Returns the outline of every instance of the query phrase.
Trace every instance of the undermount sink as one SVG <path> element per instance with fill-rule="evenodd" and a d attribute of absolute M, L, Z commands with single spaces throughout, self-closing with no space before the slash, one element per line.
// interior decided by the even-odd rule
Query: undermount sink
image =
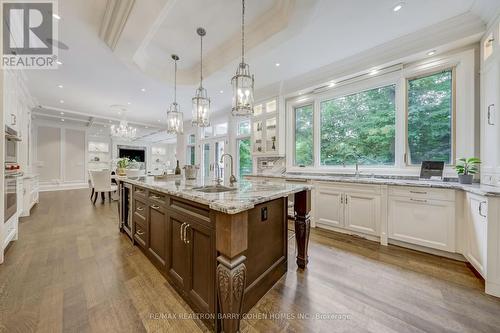
<path fill-rule="evenodd" d="M 225 192 L 234 191 L 237 189 L 233 187 L 229 187 L 221 185 L 207 185 L 209 186 L 194 187 L 193 190 L 206 193 L 218 193 Z"/>

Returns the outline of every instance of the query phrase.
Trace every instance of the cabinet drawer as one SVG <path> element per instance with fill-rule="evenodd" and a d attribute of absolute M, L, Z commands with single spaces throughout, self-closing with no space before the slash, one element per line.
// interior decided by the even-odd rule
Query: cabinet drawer
<path fill-rule="evenodd" d="M 147 193 L 146 189 L 138 187 L 134 187 L 134 197 L 146 199 L 146 195 Z"/>
<path fill-rule="evenodd" d="M 146 214 L 147 210 L 146 209 L 147 205 L 141 200 L 134 199 L 134 215 L 139 215 L 141 218 L 146 219 Z"/>
<path fill-rule="evenodd" d="M 141 246 L 145 248 L 146 247 L 147 235 L 147 229 L 145 225 L 145 223 L 139 222 L 141 220 L 139 219 L 134 218 L 134 238 L 138 243 Z"/>
<path fill-rule="evenodd" d="M 422 187 L 393 186 L 389 186 L 389 196 L 405 197 L 409 197 L 419 199 L 437 200 L 454 201 L 455 199 L 455 191 L 448 189 L 441 189 Z"/>
<path fill-rule="evenodd" d="M 167 205 L 166 204 L 166 195 L 164 194 L 159 193 L 155 192 L 149 192 L 149 196 L 148 197 L 151 202 L 154 202 L 163 206 Z"/>

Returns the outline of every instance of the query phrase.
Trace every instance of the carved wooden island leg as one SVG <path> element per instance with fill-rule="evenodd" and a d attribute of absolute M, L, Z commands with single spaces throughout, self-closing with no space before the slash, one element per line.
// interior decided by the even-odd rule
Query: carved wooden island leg
<path fill-rule="evenodd" d="M 247 249 L 248 239 L 247 240 L 248 226 L 248 214 L 246 211 L 241 213 L 232 215 L 220 213 L 216 214 L 216 247 L 220 255 L 217 259 L 218 263 L 216 272 L 217 282 L 217 292 L 220 311 L 217 315 L 220 316 L 222 325 L 222 332 L 227 333 L 239 332 L 240 322 L 242 314 L 243 297 L 246 285 L 246 267 L 245 265 L 246 257 L 241 254 Z"/>
<path fill-rule="evenodd" d="M 309 214 L 311 209 L 311 190 L 306 190 L 294 194 L 294 207 L 295 229 L 295 233 L 297 249 L 297 254 L 296 261 L 298 266 L 303 269 L 307 266 L 308 260 L 308 246 L 310 230 L 310 218 Z"/>

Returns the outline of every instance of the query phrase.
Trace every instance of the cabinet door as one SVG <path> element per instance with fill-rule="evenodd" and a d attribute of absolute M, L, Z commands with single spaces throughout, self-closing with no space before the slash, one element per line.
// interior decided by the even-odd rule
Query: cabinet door
<path fill-rule="evenodd" d="M 149 246 L 148 251 L 153 257 L 153 258 L 160 267 L 164 267 L 166 259 L 166 216 L 165 209 L 162 207 L 153 203 L 149 204 Z"/>
<path fill-rule="evenodd" d="M 329 187 L 320 185 L 317 189 L 315 194 L 316 198 L 315 213 L 316 222 L 317 226 L 322 227 L 343 227 L 343 217 L 344 213 L 342 201 L 342 192 Z"/>
<path fill-rule="evenodd" d="M 166 213 L 167 224 L 166 260 L 166 271 L 168 276 L 175 286 L 184 291 L 187 287 L 188 279 L 188 246 L 183 239 L 183 228 L 187 221 L 179 215 L 168 212 Z"/>
<path fill-rule="evenodd" d="M 487 232 L 487 202 L 484 197 L 467 193 L 467 239 L 466 256 L 469 261 L 484 278 L 486 274 L 486 266 Z"/>
<path fill-rule="evenodd" d="M 380 215 L 380 196 L 360 193 L 345 193 L 345 227 L 351 230 L 373 235 L 378 235 Z"/>
<path fill-rule="evenodd" d="M 204 313 L 214 313 L 215 300 L 213 298 L 214 294 L 215 260 L 216 255 L 215 250 L 215 239 L 213 230 L 196 222 L 189 222 L 186 231 L 187 240 L 189 249 L 189 267 L 188 271 L 189 277 L 187 289 L 189 299 L 198 307 L 198 311 Z"/>
<path fill-rule="evenodd" d="M 498 127 L 498 119 L 497 115 L 498 111 L 498 101 L 499 79 L 500 71 L 498 62 L 494 63 L 491 63 L 483 73 L 483 94 L 481 110 L 481 122 L 482 138 L 481 142 L 482 176 L 481 183 L 492 184 L 496 181 L 491 175 L 499 166 L 499 157 L 498 144 L 499 140 Z"/>
<path fill-rule="evenodd" d="M 389 238 L 441 250 L 455 252 L 455 203 L 450 201 L 431 200 L 401 197 L 389 197 L 389 204 L 388 211 L 389 219 L 388 224 Z"/>

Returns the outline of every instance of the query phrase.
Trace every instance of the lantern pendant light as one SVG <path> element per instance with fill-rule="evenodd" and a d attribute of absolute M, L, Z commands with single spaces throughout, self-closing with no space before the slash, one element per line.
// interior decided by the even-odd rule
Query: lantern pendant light
<path fill-rule="evenodd" d="M 254 107 L 254 76 L 250 74 L 249 65 L 244 62 L 244 28 L 245 6 L 245 0 L 242 0 L 242 24 L 241 28 L 242 36 L 241 42 L 242 50 L 242 55 L 241 62 L 238 66 L 237 70 L 231 81 L 233 95 L 232 104 L 232 116 L 249 116 L 253 115 Z"/>
<path fill-rule="evenodd" d="M 210 111 L 210 99 L 205 88 L 203 88 L 203 41 L 202 43 L 203 38 L 206 34 L 206 30 L 201 27 L 197 29 L 197 33 L 200 37 L 200 84 L 197 90 L 196 89 L 195 97 L 192 98 L 192 125 L 200 127 L 209 127 L 210 125 L 209 115 Z"/>
<path fill-rule="evenodd" d="M 183 134 L 183 115 L 178 104 L 176 100 L 176 86 L 177 66 L 177 62 L 180 58 L 174 54 L 171 56 L 174 61 L 175 70 L 174 71 L 174 102 L 170 106 L 167 112 L 167 133 L 172 134 Z"/>

